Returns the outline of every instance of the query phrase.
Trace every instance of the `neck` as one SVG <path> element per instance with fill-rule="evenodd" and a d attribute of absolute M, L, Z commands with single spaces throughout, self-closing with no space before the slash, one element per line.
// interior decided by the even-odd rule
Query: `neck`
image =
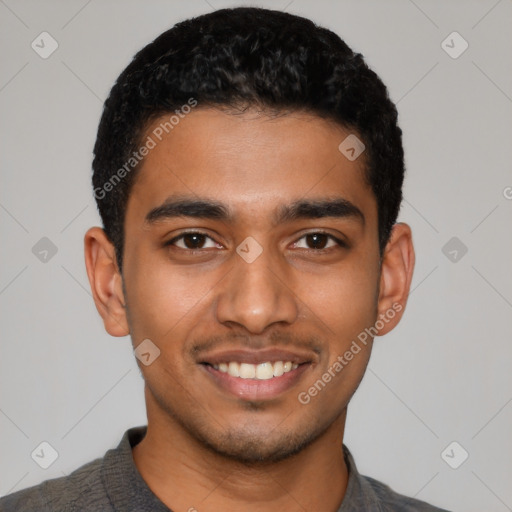
<path fill-rule="evenodd" d="M 132 451 L 135 464 L 142 477 L 155 495 L 171 510 L 183 510 L 192 512 L 237 511 L 255 512 L 263 509 L 269 512 L 291 512 L 311 510 L 337 511 L 345 494 L 348 478 L 348 472 L 343 456 L 342 445 L 346 411 L 334 421 L 323 435 L 296 455 L 279 462 L 248 465 L 237 462 L 218 454 L 201 444 L 171 418 L 156 413 L 148 403 L 148 428 L 146 436 Z"/>

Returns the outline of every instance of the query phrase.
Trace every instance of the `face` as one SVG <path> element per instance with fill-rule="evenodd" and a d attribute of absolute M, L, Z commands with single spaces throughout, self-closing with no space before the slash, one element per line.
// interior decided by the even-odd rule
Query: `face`
<path fill-rule="evenodd" d="M 123 286 L 126 320 L 135 347 L 148 338 L 161 354 L 148 365 L 139 364 L 145 380 L 149 422 L 158 421 L 180 429 L 209 450 L 245 462 L 283 459 L 301 450 L 333 428 L 339 428 L 346 407 L 362 377 L 370 355 L 371 336 L 363 344 L 361 335 L 391 306 L 382 291 L 383 280 L 380 263 L 376 201 L 363 176 L 364 154 L 351 162 L 337 148 L 350 133 L 339 126 L 311 115 L 297 113 L 274 118 L 251 112 L 233 116 L 216 110 L 198 109 L 185 117 L 147 154 L 131 192 L 126 211 Z"/>

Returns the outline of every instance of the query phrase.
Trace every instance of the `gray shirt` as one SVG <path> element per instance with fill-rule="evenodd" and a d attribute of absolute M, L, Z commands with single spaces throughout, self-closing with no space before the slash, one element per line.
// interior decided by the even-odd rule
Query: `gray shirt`
<path fill-rule="evenodd" d="M 0 499 L 0 512 L 171 512 L 149 488 L 136 468 L 132 455 L 132 448 L 143 439 L 147 427 L 136 427 L 126 431 L 118 447 L 107 452 L 103 458 L 99 458 L 84 465 L 67 476 L 46 481 L 38 485 L 17 492 Z M 423 502 L 397 494 L 387 486 L 371 478 L 360 475 L 348 449 L 344 446 L 344 455 L 349 471 L 349 478 L 345 496 L 338 512 L 447 512 Z M 193 499 L 190 507 L 194 506 Z"/>

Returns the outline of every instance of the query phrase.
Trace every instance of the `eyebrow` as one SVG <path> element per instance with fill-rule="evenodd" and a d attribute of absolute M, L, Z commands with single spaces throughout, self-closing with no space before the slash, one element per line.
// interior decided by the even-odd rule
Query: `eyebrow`
<path fill-rule="evenodd" d="M 365 225 L 365 217 L 363 213 L 356 205 L 344 198 L 333 198 L 335 199 L 298 200 L 286 205 L 281 205 L 276 211 L 273 218 L 274 225 L 301 219 L 316 219 L 328 217 L 354 219 Z M 175 197 L 171 196 L 161 205 L 152 209 L 146 216 L 145 220 L 146 224 L 153 224 L 159 221 L 180 217 L 187 217 L 216 220 L 228 222 L 233 220 L 233 216 L 229 208 L 222 203 L 211 199 L 182 197 Z"/>
<path fill-rule="evenodd" d="M 348 200 L 343 198 L 335 198 L 333 199 L 305 200 L 298 200 L 288 205 L 284 205 L 279 208 L 275 220 L 276 223 L 280 223 L 287 222 L 299 219 L 315 219 L 328 217 L 341 218 L 351 218 L 358 221 L 364 225 L 365 223 L 365 217 L 362 211 L 354 204 Z"/>
<path fill-rule="evenodd" d="M 226 221 L 231 219 L 231 215 L 227 207 L 217 201 L 206 199 L 184 198 L 169 197 L 163 204 L 153 209 L 146 215 L 145 222 L 149 224 L 157 223 L 157 221 L 169 219 L 177 217 L 186 217 L 201 218 Z"/>

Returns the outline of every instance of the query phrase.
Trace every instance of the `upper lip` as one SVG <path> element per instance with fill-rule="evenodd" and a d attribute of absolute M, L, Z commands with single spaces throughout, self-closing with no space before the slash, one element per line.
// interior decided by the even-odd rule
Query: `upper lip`
<path fill-rule="evenodd" d="M 309 351 L 304 351 L 296 350 L 292 351 L 283 349 L 273 348 L 271 349 L 252 350 L 246 349 L 235 349 L 210 352 L 200 357 L 198 361 L 201 364 L 217 365 L 221 363 L 227 363 L 233 361 L 241 363 L 255 364 L 255 365 L 267 362 L 273 363 L 278 361 L 289 362 L 300 364 L 312 362 L 315 356 Z"/>

